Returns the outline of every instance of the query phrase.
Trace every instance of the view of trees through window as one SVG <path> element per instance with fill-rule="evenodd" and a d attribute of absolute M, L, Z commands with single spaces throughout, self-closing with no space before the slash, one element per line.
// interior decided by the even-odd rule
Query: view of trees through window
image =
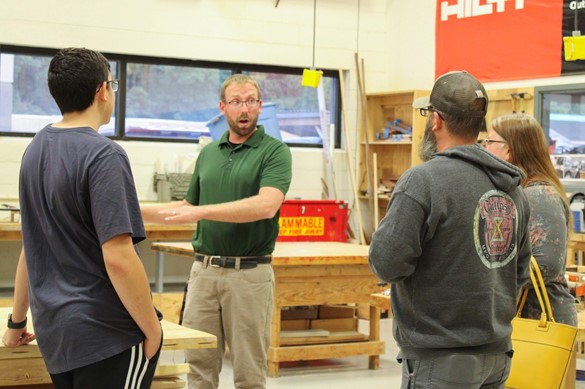
<path fill-rule="evenodd" d="M 50 95 L 47 85 L 47 73 L 50 57 L 27 55 L 19 55 L 0 53 L 0 132 L 16 132 L 33 133 L 37 131 L 53 119 L 60 117 L 59 109 Z"/>
<path fill-rule="evenodd" d="M 59 111 L 57 106 L 51 97 L 47 85 L 47 70 L 50 62 L 50 58 L 27 55 L 12 55 L 14 62 L 14 84 L 18 86 L 15 91 L 14 100 L 14 108 L 13 112 L 17 114 L 59 115 Z"/>
<path fill-rule="evenodd" d="M 324 77 L 322 83 L 326 102 L 324 107 L 319 106 L 317 89 L 302 86 L 302 74 L 289 74 L 258 72 L 244 72 L 257 80 L 261 88 L 263 101 L 275 103 L 279 127 L 285 141 L 313 143 L 322 143 L 320 116 L 320 110 L 324 109 L 331 123 L 336 123 L 336 118 L 332 113 L 336 112 L 336 106 L 338 89 L 335 87 L 337 80 L 330 77 Z"/>
<path fill-rule="evenodd" d="M 320 108 L 317 89 L 301 86 L 302 69 L 271 67 L 258 67 L 248 65 L 201 63 L 191 61 L 136 57 L 111 54 L 105 54 L 111 62 L 113 78 L 120 78 L 120 89 L 117 93 L 117 108 L 110 123 L 100 129 L 101 134 L 118 139 L 137 139 L 196 140 L 202 136 L 211 136 L 216 139 L 227 129 L 227 125 L 219 110 L 220 89 L 223 81 L 236 71 L 251 75 L 258 81 L 262 92 L 263 109 L 259 121 L 265 128 L 266 132 L 292 145 L 322 145 L 320 110 L 324 110 L 331 124 L 338 124 L 340 116 L 338 80 L 336 71 L 325 72 L 322 82 L 325 103 Z M 58 108 L 51 97 L 47 85 L 47 70 L 53 51 L 40 49 L 38 55 L 34 49 L 0 46 L 0 131 L 3 135 L 35 133 L 49 123 L 59 120 L 60 114 Z"/>
<path fill-rule="evenodd" d="M 130 137 L 161 137 L 195 139 L 209 134 L 206 124 L 210 118 L 219 114 L 219 90 L 222 80 L 230 75 L 231 71 L 217 69 L 183 66 L 148 64 L 129 62 L 127 66 L 126 89 L 125 99 L 126 105 L 125 136 Z"/>

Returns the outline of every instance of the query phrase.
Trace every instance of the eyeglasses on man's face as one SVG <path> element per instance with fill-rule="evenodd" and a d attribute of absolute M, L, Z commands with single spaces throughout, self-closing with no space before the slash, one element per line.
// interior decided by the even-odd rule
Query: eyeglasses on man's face
<path fill-rule="evenodd" d="M 440 118 L 444 120 L 442 114 L 438 111 L 434 109 L 432 108 L 434 107 L 428 107 L 424 108 L 420 108 L 419 111 L 422 117 L 427 117 L 429 116 L 431 112 L 435 112 L 438 114 Z"/>
<path fill-rule="evenodd" d="M 253 108 L 257 107 L 260 101 L 261 100 L 255 99 L 250 99 L 243 101 L 236 99 L 235 99 L 226 103 L 229 107 L 236 108 L 243 107 L 244 105 L 249 108 Z"/>
<path fill-rule="evenodd" d="M 489 139 L 485 138 L 487 139 L 483 139 L 480 141 L 482 145 L 486 146 L 485 147 L 489 146 L 494 143 L 500 143 L 504 144 L 508 142 L 501 140 Z"/>
<path fill-rule="evenodd" d="M 119 81 L 121 80 L 116 79 L 114 80 L 112 80 L 106 81 L 106 84 L 110 84 L 113 91 L 113 92 L 117 92 L 119 88 Z"/>
<path fill-rule="evenodd" d="M 119 84 L 120 80 L 118 79 L 114 79 L 116 80 L 111 80 L 105 81 L 106 83 L 106 85 L 111 84 L 111 89 L 114 91 L 112 92 L 117 92 L 119 88 Z M 96 93 L 100 91 L 103 84 L 100 84 L 97 89 L 96 92 Z"/>

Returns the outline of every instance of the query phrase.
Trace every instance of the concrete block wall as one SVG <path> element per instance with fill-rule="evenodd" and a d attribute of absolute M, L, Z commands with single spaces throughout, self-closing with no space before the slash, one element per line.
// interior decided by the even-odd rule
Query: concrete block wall
<path fill-rule="evenodd" d="M 288 66 L 308 68 L 313 64 L 313 36 L 315 32 L 315 49 L 314 64 L 317 69 L 342 69 L 345 75 L 347 128 L 356 167 L 360 123 L 358 112 L 360 106 L 356 73 L 355 52 L 362 60 L 366 92 L 430 89 L 434 81 L 435 16 L 436 0 L 318 0 L 315 30 L 313 20 L 313 0 L 281 0 L 276 8 L 274 0 L 248 0 L 244 2 L 229 0 L 140 0 L 88 2 L 41 2 L 33 0 L 3 2 L 0 14 L 0 44 L 58 48 L 70 46 L 83 46 L 105 52 L 186 59 Z M 156 159 L 171 166 L 182 156 L 196 154 L 198 146 L 193 144 L 129 141 L 121 143 L 129 155 L 140 199 L 144 201 L 157 200 L 151 183 Z M 321 197 L 322 150 L 292 148 L 294 175 L 289 198 L 317 199 Z M 20 159 L 31 138 L 0 137 L 0 200 L 16 200 Z M 347 160 L 345 135 L 342 150 L 336 150 L 333 157 L 339 197 L 352 202 L 353 198 Z M 568 77 L 491 83 L 485 87 L 491 89 L 585 82 L 585 74 Z M 0 243 L 0 281 L 13 278 L 13 270 L 2 266 L 14 266 L 19 247 L 17 243 Z M 141 246 L 145 262 L 150 270 L 153 257 L 148 248 Z M 176 265 L 170 265 L 169 275 Z"/>

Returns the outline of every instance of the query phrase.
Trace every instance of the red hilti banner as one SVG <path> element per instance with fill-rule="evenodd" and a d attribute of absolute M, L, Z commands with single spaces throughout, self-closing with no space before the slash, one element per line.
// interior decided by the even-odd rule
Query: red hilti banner
<path fill-rule="evenodd" d="M 466 70 L 484 82 L 560 76 L 561 70 L 563 44 L 562 37 L 563 11 L 563 0 L 437 0 L 436 25 L 436 77 L 450 70 Z"/>

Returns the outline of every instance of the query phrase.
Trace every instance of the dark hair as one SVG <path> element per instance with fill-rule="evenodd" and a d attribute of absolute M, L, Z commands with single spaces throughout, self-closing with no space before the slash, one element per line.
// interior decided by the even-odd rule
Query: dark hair
<path fill-rule="evenodd" d="M 461 137 L 467 139 L 471 139 L 476 140 L 479 134 L 479 133 L 483 128 L 485 132 L 485 117 L 458 117 L 440 112 L 441 115 L 446 124 L 448 132 L 456 136 Z"/>
<path fill-rule="evenodd" d="M 100 86 L 103 82 L 108 80 L 108 76 L 110 72 L 110 65 L 108 61 L 101 53 L 84 48 L 64 48 L 56 53 L 50 63 L 48 71 L 48 85 L 51 94 L 58 106 L 62 114 L 84 111 L 92 105 L 97 91 Z"/>

